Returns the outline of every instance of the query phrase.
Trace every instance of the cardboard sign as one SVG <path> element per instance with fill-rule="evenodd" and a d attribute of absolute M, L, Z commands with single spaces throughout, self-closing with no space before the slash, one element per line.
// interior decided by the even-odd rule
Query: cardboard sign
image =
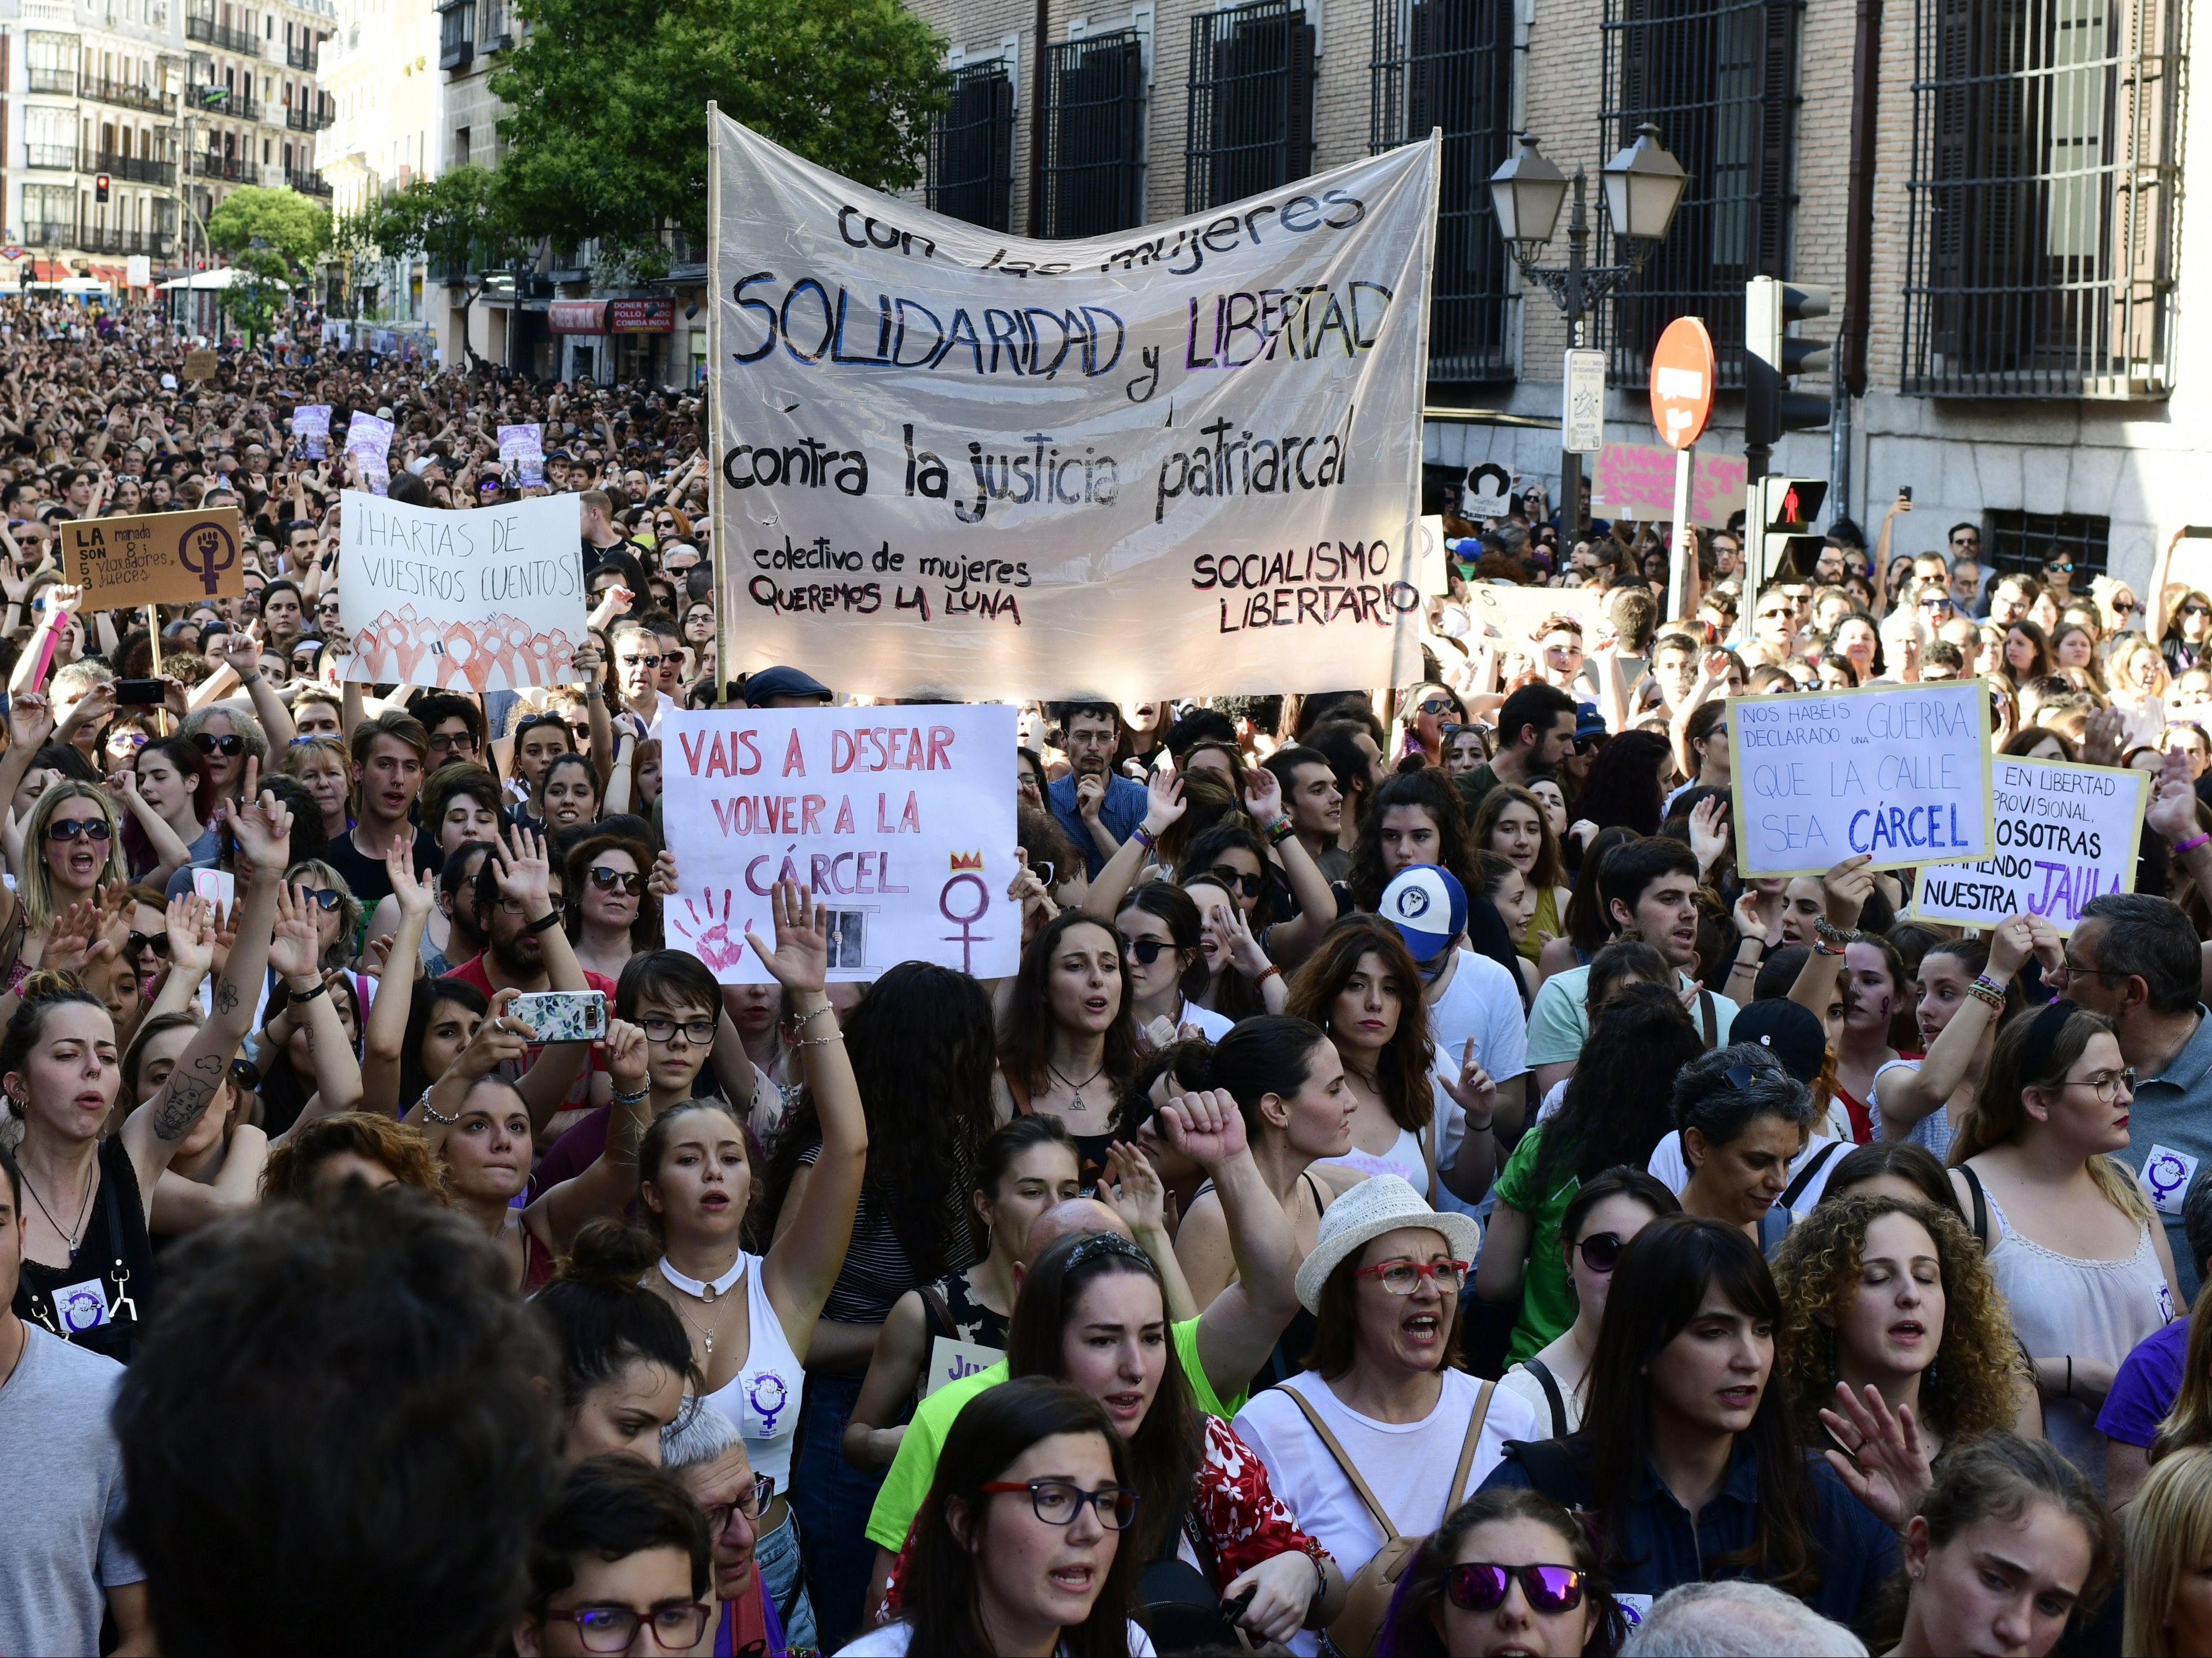
<path fill-rule="evenodd" d="M 392 421 L 356 410 L 349 421 L 345 452 L 348 459 L 356 462 L 360 481 L 366 483 L 375 496 L 386 495 L 389 481 L 389 452 L 394 432 Z"/>
<path fill-rule="evenodd" d="M 744 933 L 773 941 L 770 895 L 777 879 L 799 880 L 830 908 L 830 980 L 870 981 L 902 960 L 926 960 L 985 978 L 1012 975 L 1018 963 L 1022 918 L 1006 894 L 1017 872 L 1014 793 L 1004 785 L 1015 756 L 1016 709 L 1010 704 L 677 712 L 663 714 L 665 835 L 680 870 L 681 889 L 663 903 L 669 945 L 697 956 L 726 983 L 769 983 Z"/>
<path fill-rule="evenodd" d="M 183 376 L 187 382 L 201 382 L 211 380 L 217 375 L 218 355 L 213 349 L 195 349 L 186 352 L 184 363 Z"/>
<path fill-rule="evenodd" d="M 328 404 L 300 405 L 294 410 L 291 421 L 291 433 L 300 446 L 300 453 L 308 459 L 320 460 L 327 457 L 331 406 Z"/>
<path fill-rule="evenodd" d="M 1665 445 L 1616 442 L 1608 443 L 1595 464 L 1591 483 L 1594 512 L 1644 521 L 1673 519 L 1676 452 Z M 1747 463 L 1742 456 L 1698 452 L 1693 460 L 1690 519 L 1694 525 L 1718 527 L 1744 504 Z"/>
<path fill-rule="evenodd" d="M 466 511 L 422 507 L 349 489 L 342 495 L 339 592 L 342 614 L 356 629 L 354 653 L 346 660 L 347 679 L 426 685 L 476 692 L 561 684 L 574 679 L 574 652 L 587 638 L 574 501 L 549 495 Z"/>
<path fill-rule="evenodd" d="M 1992 805 L 1996 817 L 1996 853 L 1974 864 L 1948 865 L 1923 874 L 1905 914 L 1917 919 L 1987 928 L 2024 912 L 2045 917 L 2062 935 L 2072 933 L 2087 902 L 2106 893 L 2132 891 L 2142 817 L 2149 798 L 2149 774 L 2142 771 L 1998 756 L 1992 760 Z"/>
<path fill-rule="evenodd" d="M 244 593 L 240 513 L 234 507 L 194 511 L 68 520 L 63 525 L 64 567 L 68 581 L 85 588 L 85 610 L 143 606 L 151 604 L 183 604 Z"/>
<path fill-rule="evenodd" d="M 1563 391 L 1563 450 L 1593 455 L 1605 448 L 1604 416 L 1606 387 L 1606 355 L 1601 350 L 1575 348 L 1565 352 Z"/>
<path fill-rule="evenodd" d="M 529 488 L 544 484 L 542 429 L 538 424 L 532 423 L 498 427 L 497 431 L 501 463 L 507 469 L 510 482 Z"/>
<path fill-rule="evenodd" d="M 1464 515 L 1474 519 L 1502 518 L 1510 510 L 1512 480 L 1505 468 L 1494 462 L 1484 462 L 1470 469 L 1462 487 Z"/>
<path fill-rule="evenodd" d="M 940 1335 L 933 1339 L 923 1389 L 924 1398 L 951 1382 L 981 1372 L 1006 1359 L 1005 1351 Z"/>
<path fill-rule="evenodd" d="M 884 696 L 1044 698 L 1271 694 L 1417 679 L 1424 604 L 1414 567 L 1439 142 L 1430 137 L 1192 215 L 1075 240 L 1030 240 L 951 218 L 841 178 L 710 112 L 710 405 L 723 660 L 731 672 L 788 664 L 847 691 Z"/>
<path fill-rule="evenodd" d="M 1872 853 L 1875 870 L 1987 859 L 1996 850 L 1996 822 L 1990 795 L 1989 702 L 1981 681 L 1966 680 L 1923 685 L 1884 686 L 1818 695 L 1787 694 L 1731 698 L 1729 720 L 1737 867 L 1744 878 L 1820 874 L 1854 853 Z"/>
<path fill-rule="evenodd" d="M 1515 586 L 1499 582 L 1479 581 L 1469 584 L 1468 612 L 1483 623 L 1490 633 L 1507 641 L 1510 647 L 1534 644 L 1534 630 L 1550 616 L 1570 616 L 1581 622 L 1586 649 L 1595 647 L 1597 629 L 1604 616 L 1605 592 L 1594 587 L 1561 588 Z"/>

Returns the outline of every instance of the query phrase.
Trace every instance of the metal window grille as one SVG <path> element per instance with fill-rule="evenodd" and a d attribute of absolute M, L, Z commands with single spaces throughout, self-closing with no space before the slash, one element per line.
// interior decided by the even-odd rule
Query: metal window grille
<path fill-rule="evenodd" d="M 1011 230 L 1013 131 L 1013 92 L 1004 62 L 995 59 L 951 70 L 948 106 L 933 122 L 927 203 L 932 210 L 1002 233 Z"/>
<path fill-rule="evenodd" d="M 1307 175 L 1312 167 L 1316 33 L 1298 0 L 1260 0 L 1192 17 L 1186 148 L 1186 212 L 1197 212 L 1282 185 Z"/>
<path fill-rule="evenodd" d="M 1802 0 L 1607 0 L 1602 33 L 1608 108 L 1601 114 L 1601 144 L 1607 156 L 1633 141 L 1638 124 L 1654 121 L 1689 178 L 1668 237 L 1652 252 L 1639 277 L 1615 295 L 1608 316 L 1609 380 L 1617 386 L 1647 384 L 1650 355 L 1667 325 L 1679 315 L 1701 316 L 1714 340 L 1719 386 L 1735 389 L 1743 384 L 1744 287 L 1750 276 L 1788 275 L 1790 212 L 1796 202 L 1793 182 Z M 1625 255 L 1606 223 L 1601 256 L 1618 259 Z"/>
<path fill-rule="evenodd" d="M 2014 510 L 1988 509 L 1985 514 L 1983 540 L 1987 567 L 2001 572 L 2040 574 L 2045 562 L 2054 552 L 2071 553 L 2075 567 L 2071 590 L 2087 593 L 2091 576 L 2106 573 L 2110 519 L 2072 514 L 2041 514 Z"/>
<path fill-rule="evenodd" d="M 1043 86 L 1042 124 L 1045 139 L 1043 235 L 1053 240 L 1104 234 L 1137 226 L 1145 220 L 1143 143 L 1146 99 L 1143 41 L 1137 31 L 1124 30 L 1052 46 Z"/>
<path fill-rule="evenodd" d="M 1903 390 L 1923 396 L 2119 398 L 2161 395 L 2172 386 L 2187 0 L 1917 0 Z"/>
<path fill-rule="evenodd" d="M 1513 30 L 1510 0 L 1374 0 L 1370 150 L 1378 153 L 1443 129 L 1442 163 L 1431 306 L 1430 379 L 1446 382 L 1496 381 L 1514 377 L 1505 249 L 1498 234 L 1487 179 L 1510 152 Z"/>
<path fill-rule="evenodd" d="M 438 8 L 441 15 L 441 45 L 439 68 L 448 70 L 466 69 L 473 59 L 475 9 L 473 0 L 448 0 Z"/>

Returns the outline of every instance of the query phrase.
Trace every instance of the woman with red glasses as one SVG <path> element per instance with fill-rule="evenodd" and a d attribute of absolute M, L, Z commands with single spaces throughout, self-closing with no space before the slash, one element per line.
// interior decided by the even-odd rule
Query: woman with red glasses
<path fill-rule="evenodd" d="M 1626 1620 L 1597 1572 L 1594 1550 L 1573 1515 L 1533 1491 L 1497 1490 L 1480 1493 L 1453 1512 L 1414 1554 L 1376 1649 L 1378 1658 L 1487 1658 L 1510 1652 L 1535 1658 L 1611 1658 L 1624 1638 Z"/>

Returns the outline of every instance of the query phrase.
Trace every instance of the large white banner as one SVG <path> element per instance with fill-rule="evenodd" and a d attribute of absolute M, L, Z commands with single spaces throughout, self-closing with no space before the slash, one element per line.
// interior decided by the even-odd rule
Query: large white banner
<path fill-rule="evenodd" d="M 367 493 L 347 491 L 342 495 L 339 591 L 342 624 L 354 635 L 344 677 L 353 680 L 435 686 L 477 692 L 564 683 L 579 679 L 573 659 L 587 633 L 574 501 L 567 495 L 532 498 L 489 508 L 448 510 L 411 506 Z"/>
<path fill-rule="evenodd" d="M 1375 685 L 1418 671 L 1417 516 L 1437 149 L 1419 143 L 1189 218 L 1079 241 L 1027 241 L 934 215 L 812 166 L 715 112 L 711 117 L 714 500 L 726 659 L 735 671 L 791 663 L 844 692 L 984 697 L 1248 694 Z"/>
<path fill-rule="evenodd" d="M 902 960 L 925 960 L 988 978 L 1012 975 L 1018 965 L 1022 916 L 1006 895 L 1018 868 L 1012 774 L 1017 712 L 1011 705 L 927 706 L 668 713 L 663 716 L 665 838 L 679 866 L 680 890 L 663 902 L 667 943 L 702 959 L 724 983 L 769 983 L 744 935 L 774 942 L 769 896 L 778 879 L 796 879 L 830 909 L 830 979 L 870 981 Z"/>

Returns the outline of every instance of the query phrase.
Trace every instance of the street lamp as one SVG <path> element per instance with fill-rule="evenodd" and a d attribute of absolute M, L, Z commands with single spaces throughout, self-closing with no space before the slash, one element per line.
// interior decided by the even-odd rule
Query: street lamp
<path fill-rule="evenodd" d="M 1638 126 L 1635 142 L 1618 153 L 1600 169 L 1607 217 L 1629 249 L 1627 264 L 1595 268 L 1586 262 L 1590 229 L 1586 207 L 1586 172 L 1579 164 L 1572 179 L 1573 210 L 1568 224 L 1569 260 L 1565 269 L 1540 267 L 1535 261 L 1554 234 L 1569 184 L 1558 167 L 1540 155 L 1534 135 L 1522 134 L 1520 152 L 1491 175 L 1490 186 L 1499 228 L 1523 276 L 1541 284 L 1569 319 L 1573 349 L 1585 348 L 1585 319 L 1605 296 L 1635 276 L 1668 229 L 1688 180 L 1681 165 L 1661 143 L 1658 126 L 1648 122 Z M 1581 455 L 1565 448 L 1566 415 L 1564 408 L 1561 488 L 1563 534 L 1571 540 L 1582 524 Z"/>

